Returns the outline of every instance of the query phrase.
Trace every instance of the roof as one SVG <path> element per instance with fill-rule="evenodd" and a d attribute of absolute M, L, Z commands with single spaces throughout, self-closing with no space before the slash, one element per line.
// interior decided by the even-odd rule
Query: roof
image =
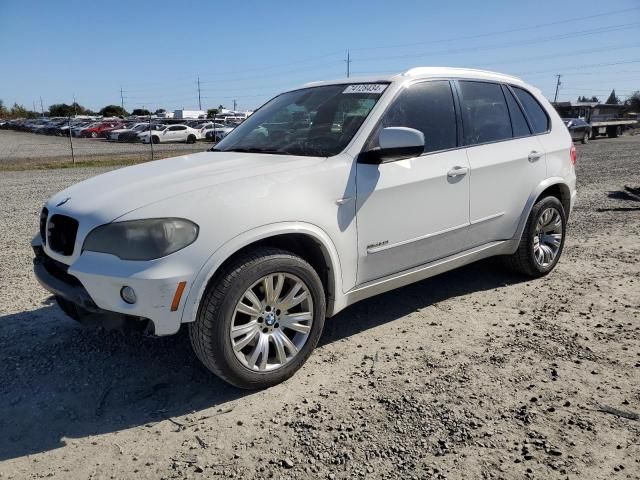
<path fill-rule="evenodd" d="M 382 74 L 369 76 L 353 77 L 324 81 L 310 82 L 303 85 L 306 87 L 313 86 L 337 84 L 367 83 L 392 82 L 406 77 L 425 78 L 436 77 L 471 78 L 485 80 L 492 80 L 506 82 L 524 84 L 523 80 L 517 77 L 496 72 L 474 69 L 447 67 L 414 67 L 402 73 L 394 74 Z"/>

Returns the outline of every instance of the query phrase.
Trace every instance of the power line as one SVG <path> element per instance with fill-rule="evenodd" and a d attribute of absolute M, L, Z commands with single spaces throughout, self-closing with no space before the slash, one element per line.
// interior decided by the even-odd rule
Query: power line
<path fill-rule="evenodd" d="M 428 41 L 394 45 L 354 48 L 354 50 L 360 51 L 364 51 L 380 49 L 387 49 L 400 48 L 423 45 L 430 45 L 444 43 L 449 43 L 454 41 L 474 39 L 520 32 L 530 30 L 567 23 L 574 23 L 578 21 L 594 18 L 600 18 L 606 16 L 616 15 L 620 13 L 626 13 L 631 11 L 640 10 L 640 7 L 633 7 L 631 8 L 579 17 L 574 17 L 569 19 L 565 19 L 552 22 L 505 30 L 484 33 L 480 34 L 452 37 L 445 39 L 439 39 Z"/>
<path fill-rule="evenodd" d="M 447 55 L 477 51 L 482 48 L 482 51 L 509 48 L 516 46 L 531 45 L 570 38 L 608 33 L 615 31 L 625 30 L 637 27 L 640 23 L 639 22 L 615 25 L 560 34 L 552 36 L 545 36 L 521 41 L 488 45 L 448 49 L 423 53 L 416 53 L 386 56 L 387 57 L 365 57 L 359 58 L 359 62 L 401 59 L 412 58 L 421 58 L 442 55 Z"/>

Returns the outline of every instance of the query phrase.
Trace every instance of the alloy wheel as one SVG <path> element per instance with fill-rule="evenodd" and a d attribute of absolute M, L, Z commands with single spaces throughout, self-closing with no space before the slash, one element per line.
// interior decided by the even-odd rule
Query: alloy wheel
<path fill-rule="evenodd" d="M 538 218 L 533 241 L 533 251 L 535 260 L 540 266 L 545 268 L 552 264 L 558 255 L 562 243 L 563 229 L 562 217 L 559 211 L 554 207 L 549 207 L 544 210 Z"/>
<path fill-rule="evenodd" d="M 229 333 L 232 347 L 237 359 L 248 369 L 259 372 L 275 370 L 290 362 L 298 353 L 309 339 L 313 322 L 313 300 L 308 287 L 299 277 L 289 273 L 279 272 L 269 274 L 261 278 L 245 291 L 235 307 Z"/>

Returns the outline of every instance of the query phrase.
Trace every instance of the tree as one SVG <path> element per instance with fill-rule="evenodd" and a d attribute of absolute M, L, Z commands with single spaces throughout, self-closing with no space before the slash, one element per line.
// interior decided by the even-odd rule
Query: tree
<path fill-rule="evenodd" d="M 608 104 L 613 104 L 617 105 L 621 103 L 619 99 L 616 95 L 615 93 L 615 89 L 613 89 L 611 93 L 605 103 Z"/>
<path fill-rule="evenodd" d="M 153 113 L 156 115 L 162 114 L 167 112 L 166 111 L 166 110 L 162 108 L 158 109 Z"/>
<path fill-rule="evenodd" d="M 3 101 L 0 98 L 0 118 L 5 118 L 8 116 L 8 112 L 4 105 Z"/>
<path fill-rule="evenodd" d="M 49 106 L 49 115 L 52 117 L 68 117 L 74 115 L 74 110 L 73 106 L 63 103 L 61 104 L 54 104 Z"/>
<path fill-rule="evenodd" d="M 128 112 L 120 106 L 116 105 L 107 105 L 98 112 L 101 115 L 105 117 L 109 117 L 128 116 Z"/>
<path fill-rule="evenodd" d="M 207 118 L 213 118 L 219 113 L 219 109 L 215 108 L 212 108 L 207 110 Z"/>
<path fill-rule="evenodd" d="M 138 116 L 146 116 L 151 115 L 151 112 L 149 110 L 145 109 L 134 109 L 131 114 L 131 115 Z"/>
<path fill-rule="evenodd" d="M 640 91 L 635 91 L 629 96 L 625 102 L 625 105 L 628 106 L 630 111 L 636 113 L 640 113 Z"/>

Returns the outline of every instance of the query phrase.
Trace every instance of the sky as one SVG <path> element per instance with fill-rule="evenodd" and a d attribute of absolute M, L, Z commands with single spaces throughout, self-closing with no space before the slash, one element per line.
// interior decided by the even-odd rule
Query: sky
<path fill-rule="evenodd" d="M 242 0 L 208 1 L 58 1 L 0 0 L 0 97 L 7 106 L 17 102 L 40 111 L 40 97 L 46 111 L 49 104 L 77 102 L 96 111 L 107 104 L 121 104 L 121 88 L 126 110 L 137 108 L 195 109 L 199 107 L 197 81 L 200 77 L 202 108 L 231 107 L 236 99 L 238 109 L 253 109 L 280 92 L 313 81 L 346 77 L 348 50 L 351 76 L 401 72 L 413 66 L 449 66 L 487 69 L 516 75 L 541 89 L 548 98 L 554 99 L 557 74 L 562 74 L 558 100 L 576 100 L 579 95 L 597 96 L 604 101 L 613 87 L 621 98 L 640 88 L 640 0 L 611 0 L 607 2 L 588 0 L 487 1 L 461 0 L 450 2 L 425 0 L 257 1 Z"/>

